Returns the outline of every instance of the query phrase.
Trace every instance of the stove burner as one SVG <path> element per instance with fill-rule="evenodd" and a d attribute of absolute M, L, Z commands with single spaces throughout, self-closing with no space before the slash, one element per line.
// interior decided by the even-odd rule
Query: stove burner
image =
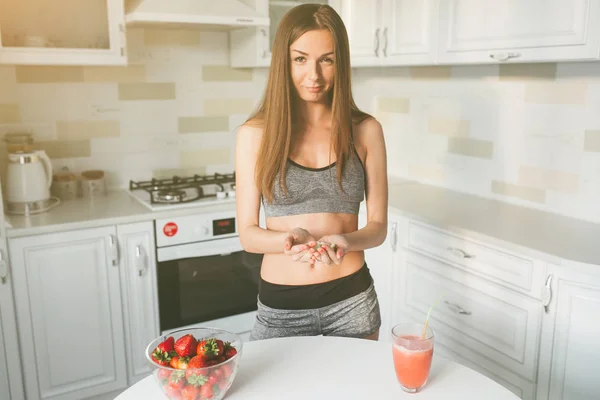
<path fill-rule="evenodd" d="M 130 181 L 129 188 L 130 191 L 139 190 L 144 190 L 150 194 L 150 204 L 181 203 L 188 203 L 202 198 L 211 197 L 222 198 L 217 194 L 225 191 L 224 184 L 230 188 L 229 192 L 233 193 L 228 195 L 232 198 L 235 190 L 235 172 L 231 174 L 218 174 L 201 176 L 199 175 L 194 175 L 190 177 L 182 177 L 176 176 L 166 179 L 152 179 L 148 181 Z M 205 185 L 207 190 L 216 186 L 218 190 L 213 194 L 211 190 L 207 193 L 202 189 Z"/>
<path fill-rule="evenodd" d="M 186 192 L 182 190 L 172 189 L 168 189 L 166 190 L 158 190 L 156 193 L 156 199 L 162 202 L 177 202 L 183 200 L 186 196 Z"/>

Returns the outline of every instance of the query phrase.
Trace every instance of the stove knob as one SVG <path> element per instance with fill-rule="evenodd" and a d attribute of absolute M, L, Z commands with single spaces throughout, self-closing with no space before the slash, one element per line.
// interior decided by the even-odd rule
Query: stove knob
<path fill-rule="evenodd" d="M 227 192 L 227 196 L 230 198 L 235 198 L 236 196 L 236 192 L 233 190 L 231 190 Z"/>
<path fill-rule="evenodd" d="M 194 229 L 195 234 L 199 236 L 208 236 L 210 232 L 209 228 L 204 226 L 199 226 Z"/>
<path fill-rule="evenodd" d="M 216 194 L 217 199 L 225 199 L 226 197 L 226 192 L 222 191 L 217 191 Z"/>

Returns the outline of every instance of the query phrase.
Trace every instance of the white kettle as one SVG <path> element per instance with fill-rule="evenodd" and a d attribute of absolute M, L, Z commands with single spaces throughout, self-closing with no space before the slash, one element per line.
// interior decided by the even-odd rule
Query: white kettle
<path fill-rule="evenodd" d="M 14 214 L 27 214 L 45 211 L 52 207 L 56 203 L 56 199 L 50 196 L 50 188 L 52 183 L 53 169 L 49 158 L 45 152 L 40 150 L 29 153 L 8 153 L 8 160 L 6 190 L 7 212 Z"/>

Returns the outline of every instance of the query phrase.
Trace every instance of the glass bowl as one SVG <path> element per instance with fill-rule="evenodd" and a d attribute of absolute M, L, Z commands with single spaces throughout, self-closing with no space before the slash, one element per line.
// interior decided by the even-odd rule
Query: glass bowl
<path fill-rule="evenodd" d="M 237 372 L 238 361 L 241 357 L 243 343 L 241 337 L 234 333 L 214 328 L 189 328 L 175 331 L 162 335 L 150 342 L 146 349 L 146 357 L 154 368 L 153 374 L 159 385 L 168 398 L 174 400 L 222 400 L 234 380 Z"/>

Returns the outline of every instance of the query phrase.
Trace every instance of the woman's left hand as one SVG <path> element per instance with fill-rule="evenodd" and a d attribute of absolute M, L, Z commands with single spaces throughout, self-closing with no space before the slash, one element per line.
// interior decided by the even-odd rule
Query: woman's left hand
<path fill-rule="evenodd" d="M 347 253 L 349 246 L 348 242 L 343 235 L 327 235 L 320 238 L 316 243 L 324 243 L 318 250 L 314 252 L 312 256 L 315 262 L 327 264 L 334 264 L 338 265 L 341 264 L 343 257 Z"/>

